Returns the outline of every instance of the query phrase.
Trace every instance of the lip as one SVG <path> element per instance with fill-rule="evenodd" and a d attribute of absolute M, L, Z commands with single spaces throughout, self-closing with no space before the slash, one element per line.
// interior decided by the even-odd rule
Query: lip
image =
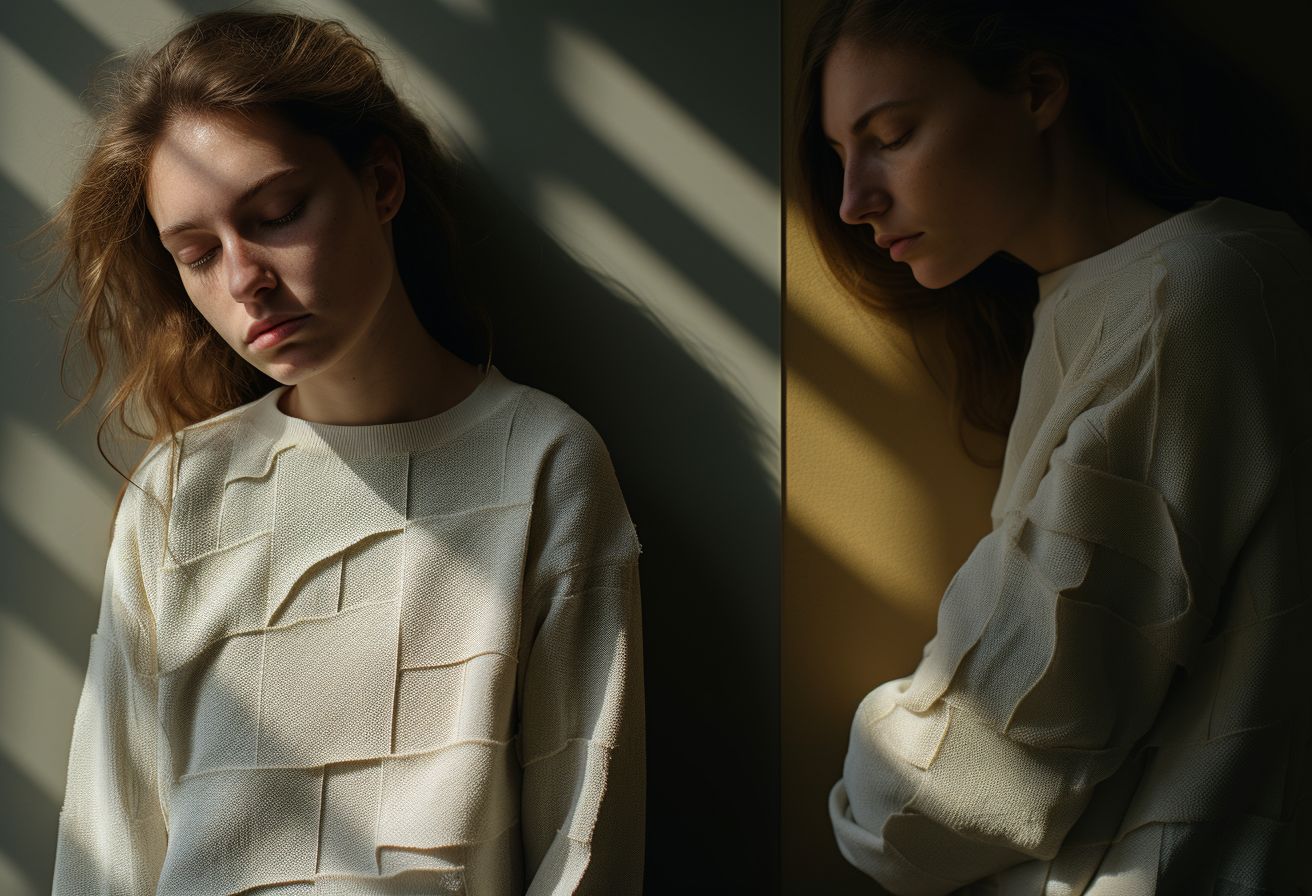
<path fill-rule="evenodd" d="M 893 261 L 900 261 L 910 249 L 924 233 L 919 233 L 899 238 L 895 237 L 889 239 L 887 248 L 889 248 L 890 254 Z"/>
<path fill-rule="evenodd" d="M 246 341 L 252 348 L 260 350 L 274 346 L 300 328 L 310 315 L 305 314 L 291 316 L 283 315 L 256 322 L 248 329 Z"/>
<path fill-rule="evenodd" d="M 910 234 L 878 234 L 875 239 L 876 244 L 882 248 L 887 249 L 891 248 L 892 244 L 898 241 L 921 235 L 922 231 Z"/>

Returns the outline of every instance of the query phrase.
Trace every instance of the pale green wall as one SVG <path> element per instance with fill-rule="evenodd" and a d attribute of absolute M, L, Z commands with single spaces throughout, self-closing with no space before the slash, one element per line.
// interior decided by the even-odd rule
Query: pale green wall
<path fill-rule="evenodd" d="M 684 892 L 690 867 L 712 891 L 770 890 L 775 879 L 777 827 L 779 445 L 778 8 L 776 4 L 498 0 L 332 1 L 295 7 L 339 18 L 373 39 L 418 103 L 444 112 L 487 175 L 478 222 L 489 238 L 474 254 L 497 325 L 497 364 L 509 375 L 559 394 L 593 422 L 609 445 L 642 542 L 649 728 L 649 892 Z M 48 892 L 71 725 L 95 622 L 116 477 L 95 451 L 91 414 L 60 430 L 55 424 L 72 405 L 57 381 L 60 335 L 32 306 L 5 301 L 0 311 L 0 567 L 7 571 L 0 608 L 0 895 Z M 67 186 L 85 132 L 81 94 L 95 65 L 113 51 L 167 34 L 185 15 L 222 6 L 197 0 L 34 0 L 0 5 L 0 240 L 7 246 L 34 227 Z M 0 295 L 8 300 L 29 292 L 39 272 L 9 247 L 0 258 Z"/>

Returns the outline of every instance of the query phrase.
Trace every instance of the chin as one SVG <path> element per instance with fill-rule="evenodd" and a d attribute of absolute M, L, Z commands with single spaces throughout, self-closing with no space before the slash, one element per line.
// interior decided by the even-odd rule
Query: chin
<path fill-rule="evenodd" d="M 265 374 L 283 385 L 291 386 L 300 384 L 318 374 L 326 365 L 309 362 L 299 363 L 294 360 L 273 360 L 256 366 Z"/>
<path fill-rule="evenodd" d="M 937 270 L 931 266 L 922 265 L 920 266 L 912 265 L 912 273 L 917 282 L 923 287 L 929 289 L 939 289 L 949 285 L 959 280 L 961 276 L 945 276 L 944 272 Z"/>
<path fill-rule="evenodd" d="M 911 268 L 913 276 L 922 287 L 933 290 L 943 288 L 958 282 L 978 266 L 946 265 L 936 262 L 931 258 L 910 259 L 906 262 Z"/>

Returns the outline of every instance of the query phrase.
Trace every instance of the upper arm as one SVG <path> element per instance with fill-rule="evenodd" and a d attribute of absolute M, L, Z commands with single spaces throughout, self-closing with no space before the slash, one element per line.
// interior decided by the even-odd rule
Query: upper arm
<path fill-rule="evenodd" d="M 521 652 L 521 754 L 524 778 L 522 805 L 526 861 L 533 893 L 637 893 L 641 888 L 645 786 L 641 629 L 636 536 L 604 444 L 591 427 L 576 416 L 544 451 L 535 492 L 526 570 Z"/>
<path fill-rule="evenodd" d="M 1213 619 L 1227 572 L 1272 496 L 1281 461 L 1281 390 L 1259 280 L 1236 276 L 1227 295 L 1166 295 L 1176 284 L 1161 279 L 1155 298 L 1176 298 L 1106 349 L 1106 363 L 1093 365 L 1083 383 L 1091 398 L 1066 431 L 1029 501 L 1009 511 L 959 570 L 941 601 L 937 638 L 912 677 L 876 688 L 856 712 L 845 771 L 830 806 L 841 845 L 852 861 L 883 881 L 897 880 L 911 892 L 943 892 L 1030 858 L 1052 858 L 1099 783 L 1114 773 L 1155 720 L 1178 668 L 1187 665 Z"/>

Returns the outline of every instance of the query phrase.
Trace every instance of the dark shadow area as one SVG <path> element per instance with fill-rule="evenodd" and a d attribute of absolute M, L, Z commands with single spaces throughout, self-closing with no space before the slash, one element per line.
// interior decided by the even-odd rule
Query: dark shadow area
<path fill-rule="evenodd" d="M 87 659 L 89 633 L 94 630 L 97 616 L 97 599 L 52 562 L 4 519 L 0 519 L 0 542 L 7 546 L 3 554 L 6 573 L 6 590 L 5 609 L 20 617 L 43 637 L 73 669 L 84 670 Z"/>
<path fill-rule="evenodd" d="M 41 68 L 74 97 L 81 97 L 98 65 L 114 51 L 59 4 L 51 3 L 3 4 L 0 8 L 0 32 L 32 58 Z M 5 126 L 14 126 L 10 121 Z"/>
<path fill-rule="evenodd" d="M 386 30 L 389 39 L 429 65 L 476 113 L 488 142 L 480 162 L 521 211 L 531 212 L 536 178 L 549 174 L 579 185 L 695 284 L 773 353 L 778 354 L 778 288 L 763 283 L 669 197 L 600 141 L 557 93 L 552 80 L 551 26 L 570 24 L 596 37 L 629 62 L 626 43 L 647 47 L 651 68 L 642 73 L 679 104 L 699 94 L 689 75 L 701 70 L 707 82 L 718 81 L 719 109 L 738 110 L 748 99 L 774 95 L 774 90 L 748 80 L 744 75 L 773 76 L 777 62 L 759 48 L 775 46 L 775 21 L 761 29 L 769 8 L 763 7 L 739 26 L 755 23 L 763 44 L 732 49 L 748 65 L 714 65 L 713 50 L 726 51 L 727 36 L 705 21 L 705 6 L 684 1 L 638 12 L 614 8 L 612 4 L 577 2 L 544 6 L 522 3 L 496 7 L 492 24 L 476 24 L 437 5 L 387 1 L 355 5 Z M 777 185 L 777 150 L 777 118 L 774 108 L 754 121 L 742 121 L 737 131 L 724 128 L 710 108 L 700 122 L 742 156 L 774 163 L 753 165 L 757 174 Z M 197 0 L 183 3 L 196 12 L 215 6 Z M 692 32 L 700 36 L 702 57 L 689 43 Z M 617 44 L 609 28 L 626 22 Z M 674 71 L 681 75 L 672 89 L 666 77 Z"/>
<path fill-rule="evenodd" d="M 58 827 L 60 809 L 22 769 L 16 766 L 4 752 L 0 750 L 0 802 L 6 809 L 0 813 L 0 840 L 5 854 L 33 885 L 37 892 L 48 891 L 54 861 L 56 840 L 54 835 Z"/>
<path fill-rule="evenodd" d="M 885 892 L 879 885 L 845 861 L 838 849 L 828 816 L 828 791 L 841 778 L 852 714 L 870 687 L 853 682 L 880 682 L 912 673 L 917 665 L 926 635 L 925 621 L 906 614 L 877 595 L 796 525 L 786 522 L 783 541 L 784 561 L 783 592 L 792 598 L 782 606 L 781 623 L 788 636 L 783 642 L 781 661 L 788 674 L 782 687 L 781 708 L 785 719 L 808 719 L 807 724 L 790 723 L 783 728 L 781 747 L 783 757 L 805 757 L 807 762 L 784 761 L 781 773 L 781 811 L 783 843 L 782 895 L 803 896 L 820 893 L 836 896 L 868 896 Z M 830 646 L 825 656 L 818 656 L 813 648 L 818 642 Z M 823 590 L 813 587 L 816 581 L 824 582 Z"/>
<path fill-rule="evenodd" d="M 499 240 L 509 240 L 511 257 L 535 259 L 532 268 L 504 265 L 500 249 L 477 259 L 495 318 L 498 364 L 508 376 L 561 396 L 595 425 L 608 445 L 641 540 L 648 725 L 648 893 L 682 893 L 691 866 L 711 892 L 774 886 L 773 866 L 741 862 L 777 838 L 778 500 L 761 471 L 752 420 L 729 393 L 646 316 L 610 292 L 490 189 L 476 191 L 481 207 L 473 213 L 494 226 Z"/>

